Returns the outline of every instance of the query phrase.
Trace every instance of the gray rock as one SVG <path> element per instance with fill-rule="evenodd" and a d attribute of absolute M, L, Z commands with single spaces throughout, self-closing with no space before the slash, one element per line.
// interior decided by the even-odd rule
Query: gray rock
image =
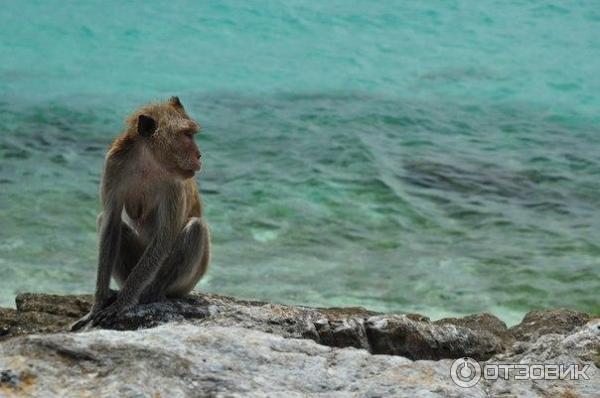
<path fill-rule="evenodd" d="M 508 380 L 499 379 L 493 382 L 487 381 L 483 383 L 492 396 L 499 395 L 506 390 L 517 396 L 566 397 L 600 397 L 600 319 L 594 319 L 583 325 L 575 328 L 561 327 L 562 333 L 554 333 L 542 334 L 537 339 L 531 338 L 516 343 L 506 352 L 495 356 L 488 362 L 493 363 L 563 365 L 577 365 L 581 369 L 588 367 L 585 373 L 589 379 L 571 380 L 516 380 L 512 378 Z M 538 312 L 535 318 L 540 319 Z M 552 317 L 556 314 L 548 314 Z"/>
<path fill-rule="evenodd" d="M 67 332 L 69 324 L 86 313 L 91 301 L 90 296 L 56 296 L 27 294 L 17 297 L 17 309 L 0 309 L 0 397 L 46 396 L 202 397 L 206 396 L 231 397 L 300 397 L 309 396 L 342 397 L 350 396 L 365 397 L 597 397 L 600 390 L 600 320 L 568 315 L 563 310 L 527 314 L 522 325 L 509 329 L 489 313 L 430 322 L 428 318 L 416 314 L 392 315 L 377 314 L 360 308 L 344 309 L 318 309 L 239 300 L 223 296 L 203 294 L 157 304 L 139 306 L 119 319 L 115 330 L 92 329 L 77 333 Z M 475 357 L 482 365 L 495 363 L 522 364 L 554 363 L 587 365 L 588 380 L 513 380 L 482 380 L 472 388 L 460 388 L 450 378 L 452 359 L 463 356 Z"/>
<path fill-rule="evenodd" d="M 320 395 L 338 397 L 353 395 L 366 396 L 402 396 L 429 397 L 464 396 L 462 389 L 448 382 L 448 363 L 427 361 L 414 362 L 399 356 L 373 356 L 364 350 L 330 348 L 305 339 L 292 339 L 239 327 L 203 326 L 180 322 L 145 330 L 125 332 L 98 330 L 84 333 L 26 336 L 4 343 L 0 367 L 10 374 L 11 381 L 0 388 L 7 395 L 41 395 L 50 391 L 57 396 L 121 396 L 125 397 L 152 396 L 186 397 L 192 396 L 301 396 Z M 468 396 L 483 396 L 481 390 L 473 389 Z"/>
<path fill-rule="evenodd" d="M 437 359 L 470 356 L 480 360 L 486 359 L 497 353 L 504 351 L 505 345 L 501 332 L 507 333 L 506 328 L 499 333 L 501 321 L 490 315 L 485 315 L 487 323 L 479 322 L 475 328 L 473 320 L 452 319 L 431 323 L 428 318 L 418 314 L 396 315 L 382 315 L 360 308 L 312 308 L 239 300 L 228 297 L 210 294 L 195 294 L 185 298 L 158 303 L 139 305 L 122 316 L 114 326 L 115 330 L 132 330 L 153 327 L 163 323 L 184 320 L 205 325 L 238 326 L 294 338 L 308 338 L 327 346 L 362 348 L 376 354 L 402 355 L 412 359 Z M 69 324 L 85 314 L 92 303 L 92 296 L 61 296 L 37 294 L 22 294 L 17 297 L 17 310 L 7 310 L 11 316 L 0 317 L 0 330 L 4 330 L 4 337 L 40 332 L 67 331 Z M 487 329 L 488 324 L 494 326 Z"/>

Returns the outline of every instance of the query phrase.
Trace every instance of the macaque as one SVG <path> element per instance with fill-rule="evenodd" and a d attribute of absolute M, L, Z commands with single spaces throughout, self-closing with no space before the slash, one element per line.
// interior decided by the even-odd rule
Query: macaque
<path fill-rule="evenodd" d="M 125 131 L 114 140 L 106 155 L 101 187 L 102 212 L 98 215 L 99 249 L 95 301 L 90 312 L 72 326 L 72 330 L 79 330 L 87 324 L 110 327 L 119 316 L 137 304 L 161 301 L 169 297 L 181 297 L 190 292 L 206 271 L 210 256 L 210 233 L 202 214 L 202 204 L 194 176 L 201 168 L 201 153 L 193 137 L 201 127 L 189 117 L 179 99 L 173 96 L 166 102 L 149 104 L 136 111 L 127 119 Z M 121 289 L 115 293 L 109 287 L 112 276 Z"/>

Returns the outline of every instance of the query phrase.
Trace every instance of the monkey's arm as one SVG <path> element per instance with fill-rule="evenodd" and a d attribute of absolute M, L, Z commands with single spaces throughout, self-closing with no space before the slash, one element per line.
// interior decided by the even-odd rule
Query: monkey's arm
<path fill-rule="evenodd" d="M 103 215 L 100 232 L 99 266 L 97 272 L 97 278 L 95 296 L 95 306 L 100 305 L 109 298 L 110 294 L 110 289 L 109 289 L 112 272 L 119 254 L 121 235 L 121 216 L 122 206 L 113 202 L 109 207 L 107 212 Z"/>
<path fill-rule="evenodd" d="M 142 292 L 154 279 L 161 265 L 173 247 L 178 231 L 179 210 L 183 208 L 181 195 L 178 189 L 174 188 L 167 191 L 158 208 L 156 232 L 139 261 L 127 278 L 114 303 L 98 312 L 92 316 L 93 325 L 103 325 L 107 326 L 115 319 L 117 315 L 126 311 L 136 305 Z"/>
<path fill-rule="evenodd" d="M 109 287 L 112 271 L 117 260 L 119 253 L 121 234 L 121 215 L 122 205 L 115 201 L 105 204 L 105 210 L 101 216 L 99 254 L 95 295 L 93 307 L 89 313 L 71 326 L 71 330 L 76 330 L 80 329 L 88 323 L 96 313 L 110 304 L 114 299 L 114 295 Z"/>

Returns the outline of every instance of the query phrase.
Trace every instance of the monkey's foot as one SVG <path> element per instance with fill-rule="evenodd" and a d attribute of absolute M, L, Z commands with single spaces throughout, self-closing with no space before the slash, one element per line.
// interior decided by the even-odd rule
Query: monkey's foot
<path fill-rule="evenodd" d="M 132 307 L 121 304 L 118 300 L 113 303 L 107 307 L 93 314 L 91 318 L 92 326 L 98 326 L 106 328 L 111 328 L 118 320 L 121 315 L 129 310 Z"/>
<path fill-rule="evenodd" d="M 100 303 L 95 303 L 89 313 L 71 325 L 70 330 L 72 331 L 76 331 L 80 330 L 90 323 L 95 315 L 101 310 L 105 309 L 111 305 L 115 302 L 118 295 L 118 291 L 110 289 L 108 297 Z"/>
<path fill-rule="evenodd" d="M 138 304 L 149 304 L 154 303 L 163 302 L 167 301 L 167 296 L 163 293 L 159 293 L 161 294 L 148 294 L 142 295 L 139 300 Z"/>

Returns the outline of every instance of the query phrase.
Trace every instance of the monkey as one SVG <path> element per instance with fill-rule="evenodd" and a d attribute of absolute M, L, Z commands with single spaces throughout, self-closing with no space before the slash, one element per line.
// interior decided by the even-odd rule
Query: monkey
<path fill-rule="evenodd" d="M 202 167 L 201 154 L 193 136 L 200 131 L 200 125 L 189 117 L 178 97 L 172 97 L 167 101 L 145 105 L 126 118 L 126 128 L 112 143 L 106 154 L 100 189 L 102 210 L 97 219 L 99 238 L 99 250 L 94 303 L 89 313 L 72 325 L 71 330 L 79 330 L 89 323 L 93 326 L 110 327 L 120 315 L 138 304 L 162 301 L 169 297 L 182 297 L 189 293 L 206 272 L 210 259 L 211 242 L 209 228 L 203 216 L 203 205 L 194 176 Z M 120 289 L 117 293 L 109 288 L 112 276 Z"/>

